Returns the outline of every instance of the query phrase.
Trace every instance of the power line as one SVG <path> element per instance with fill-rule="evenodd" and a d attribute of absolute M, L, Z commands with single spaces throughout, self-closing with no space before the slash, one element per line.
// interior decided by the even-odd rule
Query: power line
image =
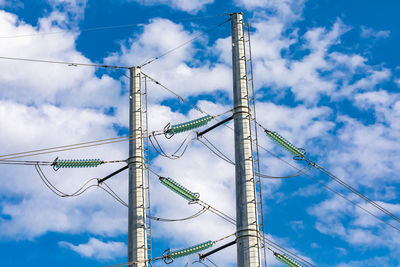
<path fill-rule="evenodd" d="M 112 138 L 102 139 L 90 141 L 78 143 L 68 145 L 58 146 L 41 149 L 27 151 L 15 153 L 0 155 L 0 158 L 6 158 L 12 156 L 20 155 L 25 154 L 29 154 L 37 152 L 45 151 L 50 150 L 65 148 L 76 146 L 84 145 L 89 144 L 114 140 L 123 139 L 129 138 L 129 136 L 119 136 L 121 137 L 116 137 Z"/>
<path fill-rule="evenodd" d="M 49 35 L 53 35 L 67 33 L 76 33 L 92 31 L 104 30 L 113 29 L 127 28 L 130 27 L 141 26 L 145 24 L 143 23 L 134 23 L 130 24 L 111 25 L 107 26 L 100 26 L 87 28 L 83 28 L 75 30 L 56 31 L 48 32 L 41 32 L 30 34 L 9 35 L 7 36 L 0 36 L 0 39 L 9 39 L 27 37 L 31 37 Z M 215 15 L 213 16 L 202 16 L 189 18 L 185 18 L 179 19 L 179 21 L 183 21 L 198 20 L 202 19 L 219 17 L 221 15 Z"/>
<path fill-rule="evenodd" d="M 175 152 L 169 155 L 165 153 L 163 149 L 157 139 L 155 135 L 152 135 L 154 134 L 148 136 L 151 144 L 157 153 L 162 156 L 168 158 L 172 160 L 178 159 L 183 156 L 187 149 L 190 144 L 195 138 L 190 139 L 187 143 L 187 141 L 193 132 L 190 132 L 176 150 Z M 179 155 L 177 153 L 180 151 L 183 146 L 184 146 L 183 150 L 182 151 Z M 155 142 L 154 144 L 154 141 L 153 143 L 152 136 Z M 185 147 L 184 145 L 186 143 Z"/>
<path fill-rule="evenodd" d="M 81 187 L 74 192 L 70 194 L 64 192 L 60 190 L 52 184 L 46 176 L 41 169 L 39 165 L 35 165 L 35 168 L 41 179 L 48 189 L 49 189 L 55 194 L 60 197 L 75 197 L 80 195 L 87 191 L 90 187 L 91 188 L 98 185 L 96 184 L 88 186 L 86 185 L 93 181 L 98 179 L 94 178 L 90 179 L 84 183 Z"/>
<path fill-rule="evenodd" d="M 367 202 L 387 215 L 399 223 L 400 223 L 400 218 L 399 218 L 395 215 L 386 209 L 357 190 L 330 172 L 307 157 L 303 153 L 300 157 L 299 155 L 299 160 L 305 160 L 310 165 L 317 169 L 326 175 L 331 179 L 350 191 L 351 192 Z M 262 128 L 267 132 L 271 132 L 262 126 L 263 125 L 258 124 L 261 128 Z"/>
<path fill-rule="evenodd" d="M 345 196 L 341 194 L 327 185 L 321 182 L 307 173 L 303 173 L 308 177 L 321 185 L 328 190 L 340 196 L 352 204 L 363 210 L 372 216 L 391 227 L 399 231 L 400 231 L 400 229 L 385 221 L 380 218 L 367 210 L 353 201 L 349 199 Z M 180 100 L 189 104 L 195 109 L 204 114 L 212 116 L 210 114 L 196 106 L 196 105 L 185 99 L 171 89 L 163 85 L 157 81 L 146 74 L 143 73 L 144 75 L 157 84 L 163 88 L 176 96 Z M 293 168 L 302 173 L 302 169 L 300 169 L 291 164 L 265 148 L 260 145 L 257 146 L 275 157 L 284 162 Z M 267 129 L 257 122 L 255 122 L 256 124 L 265 130 Z M 227 125 L 223 125 L 226 127 L 232 130 L 234 130 L 232 128 Z"/>
<path fill-rule="evenodd" d="M 77 149 L 90 147 L 121 142 L 129 141 L 133 136 L 121 136 L 119 137 L 109 138 L 79 143 L 67 145 L 51 147 L 47 148 L 28 151 L 8 154 L 0 155 L 0 160 L 7 160 L 31 156 L 52 153 L 66 151 Z M 157 135 L 164 134 L 159 131 L 155 131 L 151 134 Z M 142 137 L 137 137 L 140 138 Z"/>
<path fill-rule="evenodd" d="M 207 208 L 208 210 L 231 224 L 236 225 L 236 220 L 233 218 L 210 205 L 198 199 L 198 200 L 193 203 L 195 203 Z M 284 251 L 295 258 L 304 263 L 306 263 L 310 266 L 315 266 L 293 253 L 281 247 L 272 241 L 268 240 L 265 236 L 263 237 L 267 242 L 265 242 L 274 247 L 280 248 L 279 251 Z M 159 177 L 163 177 L 153 170 L 149 168 L 150 172 Z"/>
<path fill-rule="evenodd" d="M 151 81 L 158 85 L 169 92 L 173 94 L 180 100 L 188 104 L 193 107 L 193 108 L 201 113 L 205 114 L 206 115 L 212 116 L 194 104 L 189 101 L 185 99 L 175 92 L 159 82 L 150 76 L 143 72 L 141 73 Z"/>
<path fill-rule="evenodd" d="M 400 232 L 400 229 L 396 227 L 367 210 L 357 203 L 351 200 L 344 195 L 338 192 L 326 184 L 320 181 L 307 173 L 304 173 L 304 175 L 311 179 L 322 186 L 329 191 L 335 194 L 336 194 L 350 203 L 355 206 L 359 208 L 380 221 L 396 230 Z M 274 157 L 278 159 L 293 168 L 299 171 L 302 171 L 294 165 L 285 160 L 274 153 L 272 152 L 260 145 L 259 147 Z"/>
<path fill-rule="evenodd" d="M 139 66 L 141 67 L 145 66 L 177 50 L 187 45 L 188 44 L 193 42 L 203 36 L 213 31 L 229 21 L 230 21 L 230 18 L 209 29 L 204 32 L 185 42 L 184 42 L 176 47 L 169 50 L 160 55 L 155 57 L 148 60 Z"/>
<path fill-rule="evenodd" d="M 72 145 L 64 146 L 67 148 L 57 149 L 42 149 L 38 151 L 44 151 L 42 152 L 33 153 L 25 152 L 17 153 L 15 153 L 20 155 L 10 157 L 0 156 L 1 160 L 6 160 L 18 158 L 27 157 L 45 154 L 49 154 L 51 153 L 68 151 L 78 149 L 91 147 L 103 145 L 107 144 L 111 144 L 120 142 L 124 142 L 129 140 L 133 138 L 126 138 L 121 140 L 120 138 L 114 138 L 119 140 L 104 142 L 100 142 L 92 144 L 82 145 L 77 146 Z M 1 157 L 5 157 L 6 158 L 1 158 Z"/>
<path fill-rule="evenodd" d="M 144 260 L 140 261 L 134 261 L 118 264 L 108 265 L 104 267 L 118 267 L 123 266 L 134 265 L 140 263 L 154 261 L 167 258 L 170 256 L 167 254 L 159 257 Z M 231 236 L 235 235 L 235 233 L 226 236 L 214 241 L 212 241 L 212 244 L 215 244 L 224 240 L 227 238 L 231 237 Z"/>
<path fill-rule="evenodd" d="M 0 164 L 3 165 L 23 165 L 32 166 L 36 165 L 45 166 L 55 166 L 57 162 L 55 161 L 36 161 L 30 160 L 32 161 L 13 160 L 6 160 L 0 159 Z M 109 161 L 99 161 L 99 165 L 100 164 L 117 163 L 126 162 L 126 160 L 113 160 Z M 59 169 L 54 169 L 57 170 Z"/>
<path fill-rule="evenodd" d="M 35 59 L 12 57 L 0 56 L 0 59 L 7 60 L 19 61 L 34 62 L 42 63 L 59 64 L 70 66 L 84 66 L 102 68 L 121 69 L 129 69 L 129 67 L 101 64 L 83 63 L 71 62 L 59 61 L 51 60 Z"/>
<path fill-rule="evenodd" d="M 165 90 L 174 95 L 181 101 L 189 105 L 194 109 L 200 112 L 201 113 L 212 117 L 214 120 L 219 121 L 218 117 L 222 116 L 230 112 L 232 112 L 233 109 L 228 110 L 220 114 L 216 115 L 212 115 L 191 102 L 180 95 L 173 90 L 164 85 L 158 81 L 147 74 L 143 72 L 140 73 L 144 75 L 144 76 Z M 232 131 L 233 129 L 232 128 L 226 125 L 223 126 L 230 128 Z M 124 74 L 123 75 L 129 79 L 130 77 Z"/>
<path fill-rule="evenodd" d="M 148 215 L 149 218 L 156 221 L 167 222 L 174 222 L 190 220 L 200 216 L 201 215 L 207 211 L 207 208 L 203 207 L 201 210 L 190 216 L 184 218 L 176 219 L 170 219 L 162 218 L 154 216 L 150 216 Z"/>
<path fill-rule="evenodd" d="M 0 159 L 0 164 L 9 165 L 26 165 L 30 166 L 35 165 L 49 166 L 54 162 L 44 161 L 26 161 L 10 160 L 6 160 Z"/>
<path fill-rule="evenodd" d="M 222 152 L 204 136 L 203 135 L 196 139 L 201 143 L 207 148 L 214 154 L 221 159 L 228 163 L 232 165 L 235 165 L 235 162 L 234 162 L 230 159 Z M 208 145 L 199 138 L 201 138 L 205 140 L 207 141 L 209 145 Z"/>
<path fill-rule="evenodd" d="M 395 215 L 386 209 L 357 190 L 346 183 L 342 180 L 331 173 L 319 165 L 315 163 L 315 168 L 316 168 L 325 174 L 330 178 L 344 187 L 361 198 L 366 201 L 373 206 L 380 210 L 387 215 L 393 219 L 400 223 L 400 218 L 399 218 Z M 306 158 L 307 162 L 312 162 L 310 159 Z"/>
<path fill-rule="evenodd" d="M 276 176 L 266 175 L 261 173 L 257 173 L 260 177 L 270 179 L 282 179 L 293 178 L 298 177 L 304 174 L 305 174 L 311 170 L 314 166 L 310 164 L 308 164 L 308 165 L 299 170 L 292 174 L 285 176 Z"/>
<path fill-rule="evenodd" d="M 134 24 L 126 24 L 107 26 L 102 26 L 89 28 L 79 29 L 75 30 L 77 31 L 72 30 L 60 31 L 46 32 L 42 32 L 30 34 L 11 35 L 7 36 L 0 36 L 0 39 L 11 39 L 25 37 L 32 37 L 48 35 L 53 35 L 67 33 L 76 33 L 92 31 L 103 30 L 112 29 L 125 28 L 130 27 L 143 25 L 143 23 L 136 23 Z"/>

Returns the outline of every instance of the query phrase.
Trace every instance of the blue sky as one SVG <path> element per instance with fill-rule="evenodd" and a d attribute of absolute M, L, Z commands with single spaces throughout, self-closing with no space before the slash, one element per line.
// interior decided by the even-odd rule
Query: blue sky
<path fill-rule="evenodd" d="M 143 71 L 208 112 L 215 115 L 231 109 L 232 84 L 230 38 L 230 22 L 208 33 L 207 30 L 226 20 L 225 13 L 241 11 L 251 26 L 252 49 L 258 121 L 267 128 L 277 131 L 297 146 L 305 148 L 310 157 L 396 215 L 400 216 L 399 192 L 400 106 L 400 53 L 399 1 L 236 0 L 232 1 L 186 0 L 42 0 L 34 1 L 0 0 L 0 56 L 132 66 L 138 65 L 203 33 L 197 40 L 143 67 Z M 117 70 L 0 60 L 0 155 L 55 146 L 127 135 L 128 119 L 127 79 Z M 103 191 L 95 188 L 74 199 L 59 198 L 44 186 L 32 166 L 0 165 L 0 255 L 4 266 L 99 266 L 126 262 L 127 210 Z M 263 193 L 265 230 L 271 240 L 320 266 L 400 266 L 400 233 L 303 176 L 293 179 L 263 180 Z M 234 167 L 217 158 L 199 142 L 192 142 L 182 159 L 171 161 L 152 151 L 151 167 L 201 194 L 203 200 L 234 217 Z M 234 227 L 212 214 L 207 213 L 188 222 L 170 223 L 153 222 L 153 256 L 158 256 L 167 248 L 181 248 L 234 233 Z M 169 122 L 178 123 L 197 118 L 203 115 L 153 83 L 148 83 L 150 130 L 160 130 Z M 153 175 L 151 185 L 152 210 L 157 217 L 182 218 L 197 212 L 199 208 L 187 203 L 160 185 Z M 108 164 L 94 169 L 54 170 L 46 166 L 42 169 L 58 187 L 70 193 L 90 178 L 104 176 L 124 165 Z M 112 160 L 127 158 L 127 142 L 25 158 L 50 161 L 56 158 L 97 158 Z M 261 149 L 261 173 L 278 176 L 290 175 L 294 170 Z M 227 127 L 221 127 L 206 136 L 233 159 L 233 134 Z M 310 175 L 336 189 L 383 220 L 399 227 L 397 223 L 341 188 L 316 170 L 311 170 Z M 304 163 L 294 162 L 288 154 L 260 132 L 260 145 L 302 168 Z M 235 249 L 231 247 L 211 257 L 219 266 L 235 266 Z M 114 177 L 109 183 L 123 199 L 127 199 L 127 172 Z M 174 151 L 185 137 L 184 133 L 169 140 L 159 139 L 166 151 Z M 129 25 L 125 27 L 88 31 L 94 27 Z M 270 266 L 281 266 L 269 253 L 267 260 Z M 171 266 L 183 266 L 187 259 L 174 262 Z"/>

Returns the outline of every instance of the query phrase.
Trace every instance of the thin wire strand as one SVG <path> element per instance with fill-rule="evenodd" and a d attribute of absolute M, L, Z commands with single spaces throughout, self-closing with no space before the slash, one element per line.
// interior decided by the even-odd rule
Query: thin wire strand
<path fill-rule="evenodd" d="M 26 165 L 30 166 L 34 165 L 49 166 L 53 163 L 52 162 L 38 161 L 24 161 L 8 160 L 4 160 L 0 159 L 0 164 L 13 165 Z"/>
<path fill-rule="evenodd" d="M 147 167 L 145 172 L 146 180 L 145 190 L 147 194 L 146 203 L 147 214 L 146 219 L 147 224 L 146 229 L 148 235 L 147 242 L 148 244 L 147 249 L 148 253 L 147 257 L 151 258 L 153 257 L 152 234 L 152 222 L 150 218 L 152 216 L 151 203 L 151 196 L 150 173 Z M 149 119 L 148 96 L 147 77 L 143 77 L 142 80 L 144 83 L 144 90 L 143 97 L 144 95 L 145 115 L 144 117 L 145 121 L 144 128 L 145 126 L 145 132 L 149 133 Z M 145 147 L 144 152 L 145 150 L 145 164 L 150 165 L 149 136 L 150 135 L 146 135 L 144 142 Z M 154 267 L 151 261 L 149 263 L 150 267 Z"/>
<path fill-rule="evenodd" d="M 82 66 L 93 67 L 102 68 L 121 69 L 129 69 L 129 67 L 122 66 L 118 66 L 102 64 L 84 63 L 73 62 L 59 61 L 52 60 L 36 59 L 25 58 L 13 57 L 0 56 L 0 59 L 5 60 L 21 61 L 43 63 L 58 64 L 70 66 Z"/>
<path fill-rule="evenodd" d="M 236 220 L 208 204 L 200 200 L 199 200 L 194 203 L 196 203 L 203 206 L 203 207 L 207 207 L 209 210 L 211 212 L 230 223 L 234 225 L 236 225 Z M 283 248 L 271 241 L 270 242 L 279 248 L 281 248 L 280 251 L 286 251 L 287 254 L 292 255 L 293 258 L 299 259 L 299 261 L 305 262 L 309 264 L 309 266 L 314 266 L 295 254 Z M 153 173 L 155 175 L 159 177 L 163 177 L 153 170 L 149 168 L 149 171 Z M 263 237 L 267 240 L 268 240 L 265 236 Z"/>
<path fill-rule="evenodd" d="M 190 220 L 200 216 L 200 215 L 204 214 L 207 210 L 207 208 L 203 207 L 201 210 L 190 216 L 178 219 L 169 219 L 153 216 L 148 215 L 149 218 L 155 221 L 166 222 L 176 222 Z"/>
<path fill-rule="evenodd" d="M 257 171 L 255 175 L 259 177 L 256 180 L 256 184 L 258 184 L 258 194 L 261 217 L 260 214 L 261 225 L 260 225 L 263 235 L 265 235 L 265 227 L 263 213 L 263 199 L 261 179 L 260 171 L 261 173 L 260 162 L 260 158 L 258 144 L 258 130 L 256 122 L 257 122 L 256 109 L 256 98 L 254 82 L 252 55 L 251 43 L 250 24 L 246 22 L 248 39 L 249 63 L 250 71 L 251 85 L 252 99 L 253 109 L 254 127 L 255 137 L 256 149 L 255 153 L 257 158 L 256 163 L 256 167 Z M 267 259 L 265 242 L 263 239 L 263 246 L 264 266 L 267 267 Z M 253 162 L 254 164 L 254 157 Z"/>
<path fill-rule="evenodd" d="M 35 153 L 35 152 L 39 152 L 51 150 L 70 147 L 79 146 L 83 145 L 96 143 L 109 141 L 121 139 L 126 139 L 130 137 L 128 136 L 122 136 L 120 137 L 110 138 L 97 140 L 84 142 L 80 143 L 72 144 L 68 145 L 58 146 L 41 149 L 33 150 L 22 152 L 8 154 L 0 155 L 0 159 L 5 160 L 10 158 L 7 158 L 7 157 L 19 155 Z M 2 159 L 5 158 L 7 159 Z"/>
<path fill-rule="evenodd" d="M 103 26 L 88 28 L 87 28 L 76 30 L 55 31 L 51 32 L 45 32 L 30 34 L 11 35 L 7 36 L 0 36 L 0 39 L 10 39 L 26 37 L 32 37 L 48 35 L 53 35 L 67 33 L 79 33 L 91 31 L 105 30 L 112 29 L 126 28 L 129 27 L 140 26 L 144 24 L 142 23 L 137 23 L 133 24 L 123 24 L 119 25 Z"/>
<path fill-rule="evenodd" d="M 315 266 L 315 265 L 300 257 L 279 245 L 273 241 L 264 236 L 265 242 L 270 246 L 277 250 L 278 250 L 282 253 L 290 255 L 293 258 L 300 263 L 307 266 Z M 266 247 L 273 252 L 276 252 L 270 248 Z"/>
<path fill-rule="evenodd" d="M 206 208 L 207 210 L 224 219 L 228 221 L 232 224 L 235 224 L 235 219 L 234 219 L 231 217 L 222 212 L 205 202 L 200 200 L 196 200 L 198 201 L 192 202 Z M 158 177 L 164 177 L 162 176 L 150 168 L 148 166 L 149 171 Z"/>
<path fill-rule="evenodd" d="M 177 154 L 181 149 L 188 139 L 193 132 L 190 132 L 176 150 L 175 152 L 170 155 L 169 155 L 166 153 L 164 151 L 162 147 L 158 141 L 155 135 L 149 135 L 149 140 L 151 144 L 157 153 L 162 156 L 168 158 L 172 160 L 178 159 L 182 157 L 186 151 L 188 147 L 193 140 L 195 140 L 195 138 L 190 139 L 180 154 L 178 156 Z M 155 142 L 157 144 L 155 145 L 152 139 L 152 136 Z"/>
<path fill-rule="evenodd" d="M 272 176 L 260 173 L 255 173 L 255 175 L 258 175 L 263 178 L 273 179 L 277 179 L 294 178 L 302 175 L 310 171 L 313 167 L 313 165 L 309 164 L 303 168 L 299 171 L 287 176 Z M 206 144 L 198 138 L 197 140 L 207 147 L 210 151 L 223 160 L 232 165 L 236 164 L 230 159 L 221 151 L 210 141 L 206 138 L 203 136 L 200 137 L 204 138 L 212 147 L 212 148 Z"/>
<path fill-rule="evenodd" d="M 39 165 L 35 165 L 35 168 L 41 179 L 48 189 L 49 189 L 55 194 L 60 197 L 75 197 L 80 195 L 86 191 L 90 188 L 98 185 L 92 185 L 85 188 L 89 183 L 97 179 L 98 178 L 94 178 L 90 179 L 84 183 L 81 187 L 71 194 L 68 194 L 60 190 L 50 182 L 50 181 L 46 176 L 42 170 Z"/>
<path fill-rule="evenodd" d="M 228 163 L 232 165 L 234 165 L 236 164 L 223 153 L 211 143 L 208 139 L 203 136 L 202 136 L 199 138 L 196 139 L 201 143 L 207 148 L 214 154 L 221 159 Z M 200 138 L 202 138 L 208 142 L 210 144 L 208 145 L 203 142 Z M 209 145 L 210 145 L 214 148 L 211 148 Z"/>
<path fill-rule="evenodd" d="M 398 228 L 383 220 L 365 209 L 356 203 L 350 200 L 344 196 L 340 194 L 328 186 L 322 183 L 313 177 L 305 173 L 305 175 L 313 180 L 318 183 L 322 185 L 328 190 L 338 194 L 339 195 L 351 203 L 356 206 L 378 219 L 382 222 L 390 226 L 395 229 L 400 231 Z M 142 72 L 143 76 L 144 75 L 152 81 L 166 90 L 173 94 L 179 99 L 182 101 L 187 103 L 200 112 L 207 115 L 208 115 L 212 116 L 206 112 L 198 107 L 194 104 L 189 101 L 186 100 L 178 94 L 172 90 L 163 85 L 153 78 L 146 74 Z M 289 163 L 265 148 L 259 145 L 258 146 L 258 147 L 266 151 L 270 154 L 279 159 L 285 162 L 285 163 L 299 171 L 301 171 L 301 170 Z M 256 124 L 265 130 L 267 129 L 262 126 L 262 125 L 255 121 Z M 227 125 L 223 125 L 226 127 L 232 130 L 234 130 L 232 128 Z"/>
<path fill-rule="evenodd" d="M 204 114 L 208 115 L 212 116 L 211 115 L 198 107 L 194 104 L 189 101 L 186 100 L 178 94 L 172 90 L 163 85 L 153 78 L 146 74 L 142 72 L 142 74 L 148 78 L 152 81 L 166 90 L 173 94 L 179 99 L 183 102 L 185 102 L 190 105 L 195 109 Z M 216 211 L 212 210 L 213 211 L 209 210 L 214 213 L 218 216 L 231 223 L 235 224 L 235 222 L 232 222 L 232 218 L 231 218 L 223 213 L 221 214 L 217 209 Z M 160 177 L 160 175 L 151 169 L 149 167 L 150 172 Z M 296 256 L 296 255 L 288 251 L 287 253 L 291 255 L 293 255 L 297 258 L 301 258 Z M 223 125 L 226 127 L 232 130 L 234 130 L 232 128 L 227 125 Z M 311 264 L 310 264 L 310 266 L 315 266 Z M 308 262 L 306 261 L 302 260 L 305 262 Z M 261 146 L 258 147 L 262 148 Z"/>
<path fill-rule="evenodd" d="M 207 211 L 208 209 L 207 207 L 203 207 L 201 210 L 190 216 L 178 219 L 171 219 L 158 217 L 147 214 L 148 217 L 153 220 L 163 222 L 173 222 L 184 221 L 192 219 L 198 217 Z M 104 188 L 100 184 L 99 187 L 106 192 L 111 196 L 117 201 L 123 205 L 123 206 L 128 207 L 128 204 L 112 189 L 109 185 L 104 182 L 102 183 L 108 188 Z"/>
<path fill-rule="evenodd" d="M 162 256 L 150 259 L 143 260 L 139 261 L 134 261 L 118 264 L 108 265 L 103 267 L 116 267 L 132 265 L 136 264 L 150 261 L 154 261 L 166 258 L 169 256 L 165 255 L 167 256 Z M 214 244 L 221 241 L 218 240 L 222 240 L 226 238 L 224 237 L 220 239 L 212 242 L 214 243 Z M 228 236 L 228 237 L 233 235 L 232 234 Z"/>
<path fill-rule="evenodd" d="M 326 175 L 331 179 L 350 191 L 351 192 L 359 197 L 379 210 L 393 219 L 399 223 L 400 223 L 400 218 L 399 218 L 395 215 L 386 209 L 357 190 L 324 168 L 313 161 L 309 158 L 304 156 L 303 159 L 310 164 L 312 164 L 314 168 L 318 169 L 320 171 Z M 260 124 L 258 124 L 264 131 L 268 130 Z M 373 216 L 376 217 L 377 219 L 377 216 Z M 382 218 L 381 221 L 383 221 Z"/>
<path fill-rule="evenodd" d="M 134 138 L 131 138 L 127 139 L 121 140 L 106 142 L 96 144 L 73 147 L 63 149 L 53 150 L 42 152 L 37 153 L 27 154 L 5 158 L 6 159 L 12 159 L 26 157 L 34 156 L 38 155 L 49 154 L 58 152 L 62 152 L 79 149 L 98 146 L 109 144 L 117 143 L 121 142 L 125 142 L 131 139 L 135 139 Z"/>
<path fill-rule="evenodd" d="M 230 21 L 230 18 L 226 20 L 200 34 L 189 40 L 165 52 L 158 56 L 154 57 L 140 65 L 140 67 L 143 67 L 154 62 L 154 61 L 158 60 L 163 57 L 193 42 L 203 36 L 213 31 L 229 21 Z"/>
<path fill-rule="evenodd" d="M 175 92 L 159 82 L 147 74 L 146 74 L 142 72 L 142 74 L 146 77 L 151 81 L 158 85 L 167 91 L 174 95 L 180 100 L 185 103 L 189 104 L 192 108 L 198 111 L 203 114 L 211 116 L 214 120 L 215 119 L 220 116 L 227 113 L 228 112 L 232 110 L 230 110 L 225 112 L 221 114 L 214 116 L 206 112 L 202 109 L 200 108 L 196 105 L 187 100 Z"/>
<path fill-rule="evenodd" d="M 400 223 L 400 218 L 399 218 L 395 215 L 386 209 L 357 190 L 348 184 L 325 169 L 319 165 L 315 163 L 314 162 L 316 168 L 325 174 L 334 181 L 338 183 L 367 202 L 381 211 L 399 223 Z M 306 158 L 307 162 L 312 162 L 310 159 Z"/>
<path fill-rule="evenodd" d="M 54 161 L 50 162 L 46 161 L 29 161 L 11 160 L 4 160 L 0 159 L 0 164 L 13 165 L 25 165 L 30 166 L 37 165 L 46 166 L 50 166 L 54 164 Z M 101 161 L 100 164 L 117 163 L 126 162 L 126 160 L 112 160 L 108 161 Z"/>
<path fill-rule="evenodd" d="M 131 24 L 122 24 L 118 25 L 100 26 L 88 28 L 85 28 L 77 30 L 54 31 L 50 32 L 45 32 L 30 34 L 9 35 L 7 36 L 0 36 L 0 39 L 9 39 L 25 37 L 33 37 L 38 36 L 51 35 L 67 33 L 79 33 L 91 31 L 114 29 L 126 28 L 131 27 L 144 25 L 144 23 L 135 23 Z M 213 16 L 202 16 L 190 18 L 185 18 L 179 19 L 179 21 L 183 21 L 198 20 L 202 19 L 219 17 L 221 15 L 215 15 Z"/>
<path fill-rule="evenodd" d="M 260 176 L 260 177 L 270 179 L 280 179 L 295 178 L 307 173 L 308 172 L 312 169 L 313 169 L 314 166 L 310 164 L 308 164 L 308 165 L 299 170 L 294 173 L 290 175 L 284 176 L 272 176 L 259 173 L 256 174 Z"/>
<path fill-rule="evenodd" d="M 387 225 L 400 232 L 400 229 L 396 227 L 367 210 L 357 203 L 351 200 L 344 195 L 335 190 L 326 184 L 320 181 L 307 173 L 305 173 L 305 176 L 311 179 L 322 186 L 329 191 L 340 196 L 340 197 L 344 199 L 353 205 L 357 207 L 375 218 Z M 265 148 L 261 146 L 258 146 L 262 149 L 274 157 L 280 160 L 291 167 L 299 171 L 301 171 L 302 170 L 280 157 L 274 153 Z"/>
<path fill-rule="evenodd" d="M 121 142 L 125 142 L 136 138 L 125 136 L 124 137 L 112 138 L 107 140 L 113 140 L 117 139 L 116 141 L 102 142 L 100 142 L 105 140 L 89 142 L 72 145 L 60 146 L 61 148 L 63 147 L 67 147 L 64 149 L 56 149 L 60 147 L 56 147 L 50 148 L 30 151 L 11 154 L 5 155 L 0 156 L 0 161 L 1 160 L 6 160 L 25 157 L 33 156 L 38 155 L 47 154 L 72 150 L 91 147 L 103 145 L 107 144 L 111 144 Z M 43 151 L 45 152 L 35 153 L 31 153 L 36 151 Z M 10 155 L 18 155 L 20 156 L 7 157 L 5 156 L 9 156 Z M 95 143 L 91 145 L 81 145 L 84 144 L 89 144 L 91 143 Z M 142 137 L 138 137 L 135 139 L 139 139 Z M 117 140 L 120 139 L 123 138 L 122 140 Z M 1 158 L 2 157 L 6 157 L 6 158 Z M 162 133 L 157 133 L 160 134 Z"/>

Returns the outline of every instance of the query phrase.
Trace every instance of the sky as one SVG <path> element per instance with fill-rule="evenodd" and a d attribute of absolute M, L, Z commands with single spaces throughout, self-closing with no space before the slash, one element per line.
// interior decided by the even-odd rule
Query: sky
<path fill-rule="evenodd" d="M 400 74 L 398 46 L 400 42 L 399 2 L 391 0 L 316 1 L 306 0 L 116 0 L 0 0 L 0 56 L 132 67 L 164 54 L 141 70 L 209 114 L 217 115 L 232 109 L 232 69 L 230 21 L 215 27 L 230 18 L 226 14 L 243 11 L 245 21 L 250 24 L 252 60 L 258 122 L 266 128 L 277 132 L 297 146 L 305 149 L 309 157 L 394 214 L 400 217 L 400 163 Z M 126 70 L 109 69 L 0 59 L 0 155 L 128 135 L 129 87 Z M 99 188 L 92 188 L 76 198 L 59 198 L 44 185 L 33 166 L 0 165 L 0 246 L 1 266 L 102 266 L 127 262 L 127 209 Z M 266 234 L 269 239 L 318 266 L 400 266 L 400 233 L 309 178 L 313 178 L 333 188 L 380 219 L 399 228 L 400 224 L 344 189 L 317 170 L 309 170 L 308 175 L 289 179 L 262 179 L 263 216 Z M 200 142 L 192 141 L 182 158 L 173 160 L 163 157 L 150 147 L 150 167 L 158 173 L 172 178 L 191 190 L 199 193 L 202 200 L 233 217 L 235 213 L 234 167 L 217 157 Z M 193 220 L 172 223 L 152 221 L 153 257 L 160 256 L 167 248 L 178 249 L 233 234 L 236 228 L 208 211 Z M 147 81 L 149 131 L 162 130 L 167 123 L 175 124 L 205 116 L 155 83 Z M 150 175 L 151 214 L 163 218 L 184 218 L 200 210 L 160 184 L 156 176 Z M 61 169 L 56 172 L 49 166 L 42 166 L 43 172 L 60 191 L 73 192 L 89 179 L 102 177 L 122 167 L 124 163 L 111 163 L 88 169 Z M 21 158 L 21 160 L 39 160 L 99 158 L 106 161 L 127 159 L 128 142 L 119 142 L 105 145 Z M 272 176 L 287 176 L 297 171 L 268 152 L 272 152 L 298 168 L 306 166 L 304 162 L 294 161 L 289 153 L 274 143 L 259 129 L 261 173 Z M 230 159 L 234 159 L 233 133 L 229 127 L 220 127 L 207 134 L 207 138 Z M 109 186 L 127 202 L 128 173 L 122 172 L 109 180 Z M 209 257 L 219 266 L 236 266 L 236 249 L 231 247 Z M 173 153 L 187 135 L 179 133 L 170 139 L 159 136 L 160 144 L 167 153 Z M 268 250 L 267 259 L 269 266 L 282 266 Z M 194 259 L 182 258 L 170 266 L 183 266 Z M 165 266 L 160 260 L 153 266 Z"/>

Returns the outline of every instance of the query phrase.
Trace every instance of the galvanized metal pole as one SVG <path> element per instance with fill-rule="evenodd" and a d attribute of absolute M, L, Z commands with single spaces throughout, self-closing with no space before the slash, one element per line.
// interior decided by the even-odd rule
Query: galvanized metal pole
<path fill-rule="evenodd" d="M 130 108 L 129 131 L 130 135 L 128 164 L 129 168 L 129 182 L 128 237 L 128 261 L 130 262 L 134 261 L 139 263 L 129 265 L 137 267 L 147 266 L 146 227 L 146 217 L 144 199 L 145 201 L 144 170 L 143 137 L 142 125 L 141 88 L 141 71 L 140 67 L 130 68 Z"/>
<path fill-rule="evenodd" d="M 231 14 L 232 36 L 232 54 L 233 76 L 233 88 L 234 110 L 233 115 L 234 119 L 235 159 L 236 201 L 237 243 L 237 266 L 242 267 L 256 267 L 261 266 L 260 261 L 260 237 L 258 229 L 256 201 L 252 152 L 252 145 L 250 120 L 249 97 L 247 83 L 247 79 L 243 22 L 243 13 L 235 13 Z"/>

